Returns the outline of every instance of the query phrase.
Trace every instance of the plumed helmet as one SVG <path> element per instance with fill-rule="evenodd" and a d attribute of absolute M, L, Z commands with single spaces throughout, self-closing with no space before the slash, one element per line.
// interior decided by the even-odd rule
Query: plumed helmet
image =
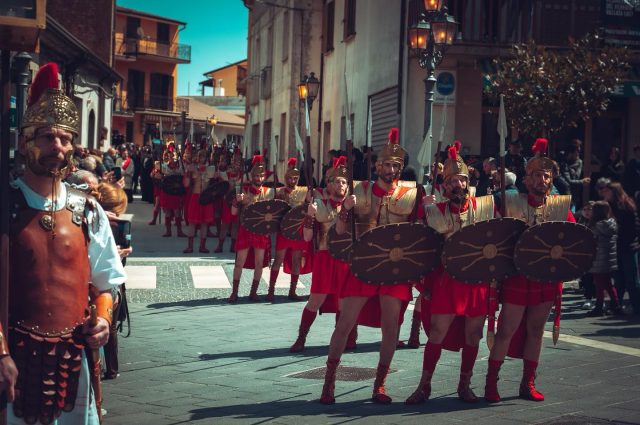
<path fill-rule="evenodd" d="M 399 132 L 398 128 L 393 127 L 395 128 L 391 128 L 388 134 L 388 141 L 386 145 L 382 148 L 378 156 L 378 161 L 380 164 L 385 161 L 390 160 L 399 162 L 404 165 L 404 160 L 406 155 L 406 151 L 399 145 L 398 140 L 399 136 Z"/>
<path fill-rule="evenodd" d="M 285 178 L 292 177 L 299 177 L 300 175 L 300 171 L 297 167 L 297 159 L 293 157 L 288 159 L 287 166 L 287 170 L 285 174 Z"/>
<path fill-rule="evenodd" d="M 21 125 L 21 132 L 28 138 L 32 138 L 37 129 L 45 127 L 55 127 L 72 133 L 77 137 L 79 133 L 79 115 L 75 103 L 59 89 L 58 64 L 51 62 L 41 67 L 34 78 L 29 91 L 27 106 Z"/>
<path fill-rule="evenodd" d="M 342 178 L 347 179 L 348 177 L 347 160 L 347 156 L 341 156 L 334 159 L 332 167 L 327 171 L 326 176 L 326 180 L 330 182 L 338 178 Z"/>
<path fill-rule="evenodd" d="M 530 159 L 527 162 L 525 170 L 527 175 L 529 175 L 536 171 L 544 171 L 553 172 L 555 161 L 545 156 L 547 154 L 548 144 L 548 140 L 544 138 L 537 138 L 532 146 L 532 153 L 535 155 Z"/>
<path fill-rule="evenodd" d="M 264 160 L 263 155 L 254 155 L 252 160 L 252 164 L 251 175 L 254 176 L 260 174 L 264 174 L 266 173 L 266 169 Z"/>
<path fill-rule="evenodd" d="M 467 166 L 459 154 L 461 147 L 461 142 L 456 140 L 452 146 L 448 148 L 447 154 L 447 158 L 444 163 L 443 176 L 445 180 L 453 176 L 458 175 L 463 176 L 469 178 L 469 171 Z"/>

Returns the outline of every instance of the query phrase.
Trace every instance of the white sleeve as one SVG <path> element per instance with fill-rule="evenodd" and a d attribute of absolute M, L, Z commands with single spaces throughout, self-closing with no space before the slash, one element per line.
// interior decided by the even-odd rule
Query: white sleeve
<path fill-rule="evenodd" d="M 95 209 L 91 213 L 88 218 L 89 226 L 89 245 L 88 249 L 91 271 L 91 282 L 98 290 L 103 291 L 111 290 L 115 286 L 122 284 L 126 281 L 126 274 L 117 250 L 114 237 L 109 224 L 108 218 L 100 205 L 96 203 Z"/>

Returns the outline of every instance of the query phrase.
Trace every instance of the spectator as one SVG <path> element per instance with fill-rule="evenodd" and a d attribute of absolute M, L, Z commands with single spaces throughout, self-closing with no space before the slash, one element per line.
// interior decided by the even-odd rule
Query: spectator
<path fill-rule="evenodd" d="M 489 190 L 494 185 L 492 181 L 492 173 L 497 170 L 497 163 L 495 158 L 491 157 L 485 159 L 482 163 L 482 171 L 480 172 L 478 182 L 476 188 L 476 196 L 481 196 L 489 194 Z"/>
<path fill-rule="evenodd" d="M 145 146 L 142 150 L 142 169 L 140 177 L 140 183 L 142 196 L 142 200 L 150 203 L 154 203 L 154 188 L 153 181 L 151 177 L 151 173 L 154 167 L 154 161 L 151 149 L 149 146 Z"/>
<path fill-rule="evenodd" d="M 505 181 L 505 193 L 519 193 L 518 189 L 516 185 L 517 176 L 512 171 L 506 171 L 504 175 Z M 497 210 L 500 210 L 501 206 L 501 192 L 500 173 L 496 172 L 496 180 L 497 184 L 495 189 L 493 193 L 494 199 L 494 203 Z"/>
<path fill-rule="evenodd" d="M 623 180 L 625 166 L 623 161 L 621 160 L 621 156 L 619 148 L 615 147 L 611 147 L 608 159 L 604 163 L 601 175 L 610 179 L 613 181 L 617 181 L 619 182 Z"/>
<path fill-rule="evenodd" d="M 512 140 L 509 144 L 508 151 L 505 155 L 505 167 L 517 175 L 516 184 L 520 192 L 526 192 L 524 185 L 524 181 L 526 161 L 522 154 L 522 143 L 518 140 Z"/>
<path fill-rule="evenodd" d="M 571 193 L 570 186 L 568 182 L 564 178 L 560 172 L 559 166 L 554 161 L 553 170 L 553 186 L 555 189 L 554 194 L 565 195 L 570 195 Z"/>
<path fill-rule="evenodd" d="M 68 175 L 66 179 L 67 182 L 77 189 L 82 191 L 90 195 L 95 195 L 95 191 L 98 187 L 99 183 L 97 176 L 93 173 L 84 169 L 80 169 Z"/>
<path fill-rule="evenodd" d="M 109 147 L 105 153 L 103 155 L 103 164 L 107 171 L 108 172 L 110 172 L 116 165 L 115 166 L 116 156 L 116 151 L 113 147 Z"/>
<path fill-rule="evenodd" d="M 595 288 L 593 280 L 593 275 L 589 272 L 580 278 L 579 283 L 584 292 L 585 302 L 582 307 L 582 309 L 591 310 L 594 305 L 592 304 L 592 300 L 595 295 Z M 579 214 L 577 214 L 576 219 L 577 223 L 588 226 L 592 216 L 593 206 L 596 202 L 589 200 L 583 207 Z"/>
<path fill-rule="evenodd" d="M 623 182 L 625 191 L 637 201 L 640 195 L 640 144 L 638 144 L 633 147 L 633 153 L 634 157 L 630 159 L 625 168 Z"/>
<path fill-rule="evenodd" d="M 107 127 L 102 127 L 100 131 L 100 138 L 98 146 L 100 151 L 102 152 L 106 152 L 109 148 L 110 147 L 110 143 L 108 138 L 109 130 Z"/>
<path fill-rule="evenodd" d="M 123 265 L 126 265 L 126 257 L 132 253 L 132 249 L 125 230 L 124 222 L 119 219 L 119 216 L 125 212 L 127 207 L 127 195 L 119 186 L 109 183 L 101 183 L 97 189 L 97 199 L 109 218 L 109 222 L 111 227 Z M 118 322 L 123 318 L 121 309 L 126 309 L 125 284 L 121 284 L 114 292 L 113 297 L 114 302 L 112 320 L 110 327 L 110 334 L 108 342 L 104 347 L 105 363 L 105 371 L 103 379 L 114 379 L 119 376 L 118 345 Z"/>
<path fill-rule="evenodd" d="M 138 188 L 139 180 L 141 175 L 142 169 L 142 158 L 139 147 L 135 144 L 131 144 L 130 149 L 130 154 L 133 162 L 134 168 L 134 172 L 132 178 L 132 193 L 136 193 Z"/>
<path fill-rule="evenodd" d="M 400 178 L 400 180 L 405 181 L 412 181 L 417 182 L 417 175 L 415 169 L 411 166 L 410 165 L 405 167 L 402 171 Z"/>
<path fill-rule="evenodd" d="M 640 314 L 640 285 L 638 271 L 638 252 L 640 248 L 638 237 L 640 230 L 640 224 L 635 203 L 626 193 L 619 182 L 611 182 L 599 188 L 599 193 L 603 200 L 608 201 L 618 225 L 618 236 L 617 247 L 618 269 L 615 278 L 618 299 L 621 306 L 625 291 L 628 291 L 634 314 Z"/>
<path fill-rule="evenodd" d="M 96 166 L 97 165 L 96 161 L 94 157 L 90 155 L 87 156 L 79 161 L 79 168 L 93 173 L 95 174 Z"/>
<path fill-rule="evenodd" d="M 132 159 L 130 158 L 128 149 L 123 144 L 119 148 L 120 157 L 116 161 L 116 166 L 120 167 L 122 171 L 122 175 L 124 179 L 124 190 L 127 195 L 128 201 L 129 203 L 133 202 L 133 178 L 135 171 L 135 166 Z"/>
<path fill-rule="evenodd" d="M 565 181 L 569 184 L 572 197 L 571 202 L 573 212 L 575 212 L 577 205 L 582 205 L 582 195 L 584 186 L 589 184 L 591 180 L 589 177 L 583 177 L 583 163 L 579 156 L 580 152 L 579 148 L 576 146 L 570 146 L 566 154 L 565 159 L 560 166 L 560 172 Z"/>
<path fill-rule="evenodd" d="M 589 271 L 593 276 L 593 280 L 596 290 L 596 304 L 594 309 L 586 315 L 590 317 L 604 316 L 604 292 L 608 292 L 610 299 L 610 308 L 613 314 L 618 315 L 624 314 L 620 306 L 616 292 L 616 288 L 612 284 L 612 280 L 613 274 L 618 268 L 616 251 L 617 247 L 617 234 L 618 232 L 616 220 L 612 217 L 611 208 L 606 201 L 596 201 L 593 206 L 592 216 L 589 222 L 589 227 L 594 233 L 596 237 L 596 255 L 592 266 Z"/>

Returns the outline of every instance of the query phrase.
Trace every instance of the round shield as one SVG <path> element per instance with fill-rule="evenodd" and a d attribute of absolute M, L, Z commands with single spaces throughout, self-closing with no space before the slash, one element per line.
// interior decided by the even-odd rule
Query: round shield
<path fill-rule="evenodd" d="M 161 186 L 163 191 L 169 195 L 177 196 L 181 196 L 185 194 L 186 190 L 183 184 L 183 175 L 171 175 L 163 178 Z"/>
<path fill-rule="evenodd" d="M 236 196 L 236 191 L 235 187 L 232 187 L 227 193 L 225 196 L 225 199 L 228 205 L 231 205 L 233 201 L 233 200 Z"/>
<path fill-rule="evenodd" d="M 576 223 L 566 222 L 545 222 L 529 228 L 522 234 L 515 246 L 514 260 L 517 270 L 529 279 L 542 282 L 552 282 L 574 280 L 585 274 L 591 267 L 595 257 L 596 249 L 596 239 L 594 233 L 587 227 Z"/>
<path fill-rule="evenodd" d="M 441 234 L 430 228 L 418 223 L 399 223 L 380 226 L 365 232 L 352 248 L 349 262 L 352 273 L 359 279 L 370 284 L 385 285 L 417 281 L 436 268 L 440 263 L 440 257 L 444 240 Z"/>
<path fill-rule="evenodd" d="M 330 255 L 336 259 L 344 262 L 348 262 L 352 243 L 351 231 L 347 231 L 341 235 L 338 235 L 334 225 L 330 229 L 327 236 L 328 250 Z"/>
<path fill-rule="evenodd" d="M 226 195 L 229 190 L 230 186 L 229 182 L 224 180 L 210 182 L 206 189 L 201 192 L 199 200 L 200 205 L 206 205 L 211 203 L 225 195 Z"/>
<path fill-rule="evenodd" d="M 280 225 L 280 231 L 285 238 L 296 241 L 302 240 L 302 232 L 300 232 L 301 227 L 308 208 L 307 203 L 290 209 L 284 216 Z"/>
<path fill-rule="evenodd" d="M 513 218 L 496 218 L 467 226 L 452 234 L 450 238 L 445 241 L 442 254 L 442 263 L 447 273 L 457 280 L 468 284 L 484 283 L 509 277 L 518 273 L 513 260 L 514 247 L 518 239 L 528 226 L 524 221 Z"/>
<path fill-rule="evenodd" d="M 262 235 L 268 235 L 277 232 L 280 227 L 280 223 L 285 214 L 290 208 L 286 202 L 281 200 L 274 199 L 270 200 L 256 202 L 243 209 L 241 216 L 241 222 L 244 227 L 251 232 Z"/>

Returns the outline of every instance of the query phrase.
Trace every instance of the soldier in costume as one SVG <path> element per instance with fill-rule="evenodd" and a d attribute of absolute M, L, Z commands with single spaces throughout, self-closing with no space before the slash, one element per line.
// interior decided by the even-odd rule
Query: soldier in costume
<path fill-rule="evenodd" d="M 268 292 L 267 301 L 273 302 L 276 282 L 282 264 L 285 263 L 285 270 L 290 270 L 291 278 L 289 293 L 288 298 L 294 301 L 299 301 L 303 299 L 295 293 L 303 261 L 311 263 L 311 259 L 309 247 L 309 243 L 304 240 L 296 241 L 288 239 L 278 232 L 276 239 L 276 254 L 271 267 Z M 304 204 L 308 189 L 304 186 L 298 186 L 300 174 L 300 170 L 296 168 L 297 162 L 297 158 L 290 158 L 288 161 L 288 168 L 285 174 L 285 186 L 281 188 L 276 189 L 276 198 L 283 200 L 289 204 L 291 208 Z M 305 270 L 307 273 L 311 271 L 309 266 L 305 266 Z M 287 253 L 289 258 L 284 257 Z"/>
<path fill-rule="evenodd" d="M 393 285 L 375 285 L 364 283 L 349 272 L 341 294 L 341 313 L 330 343 L 325 379 L 320 402 L 326 404 L 333 404 L 335 400 L 334 394 L 336 371 L 350 332 L 356 323 L 382 327 L 382 338 L 379 363 L 373 389 L 372 399 L 375 403 L 388 404 L 393 400 L 386 394 L 384 385 L 398 340 L 398 328 L 402 313 L 412 298 L 412 282 Z M 359 235 L 368 230 L 384 224 L 416 221 L 415 215 L 423 216 L 422 208 L 415 208 L 416 203 L 421 203 L 423 199 L 417 199 L 418 189 L 398 180 L 401 171 L 404 165 L 405 151 L 398 143 L 398 131 L 395 127 L 389 134 L 389 143 L 381 150 L 376 163 L 377 179 L 374 183 L 362 181 L 355 183 L 355 193 L 345 199 L 336 224 L 336 233 L 341 234 L 347 232 L 349 217 L 355 210 L 356 220 L 356 231 Z M 378 309 L 381 313 L 372 313 Z"/>
<path fill-rule="evenodd" d="M 207 227 L 212 224 L 214 219 L 214 213 L 213 204 L 201 205 L 199 201 L 201 193 L 215 176 L 215 170 L 213 166 L 207 166 L 207 160 L 208 154 L 206 148 L 203 147 L 198 151 L 196 163 L 188 166 L 187 171 L 184 177 L 184 184 L 187 190 L 190 195 L 186 210 L 189 227 L 188 244 L 182 253 L 192 253 L 196 230 L 199 231 L 200 240 L 199 253 L 207 253 L 211 252 L 206 248 Z"/>
<path fill-rule="evenodd" d="M 348 171 L 346 167 L 346 157 L 342 156 L 334 160 L 333 167 L 327 170 L 325 178 L 327 186 L 323 193 L 317 190 L 314 195 L 314 202 L 310 203 L 303 224 L 303 232 L 304 240 L 310 242 L 315 238 L 316 249 L 314 256 L 310 296 L 303 310 L 296 341 L 290 348 L 290 352 L 295 353 L 303 351 L 307 335 L 320 309 L 325 313 L 336 313 L 336 321 L 339 313 L 338 304 L 339 296 L 348 271 L 348 264 L 331 256 L 328 250 L 328 234 L 330 229 L 336 221 L 347 191 L 347 183 Z M 353 347 L 355 343 L 355 336 L 352 330 L 352 341 L 347 342 L 347 348 Z M 358 329 L 356 324 L 353 329 Z"/>
<path fill-rule="evenodd" d="M 162 189 L 161 188 L 162 175 L 161 170 L 161 161 L 154 161 L 153 168 L 150 173 L 151 180 L 153 183 L 153 215 L 152 220 L 147 224 L 152 225 L 156 225 L 157 220 L 160 212 L 160 198 Z"/>
<path fill-rule="evenodd" d="M 218 244 L 214 252 L 219 253 L 223 252 L 224 242 L 229 232 L 231 232 L 231 237 L 230 252 L 235 252 L 235 243 L 238 231 L 239 221 L 238 216 L 231 215 L 231 203 L 228 196 L 224 196 L 222 200 L 221 216 L 220 218 L 221 222 L 220 231 L 218 235 Z M 230 185 L 229 189 L 230 193 L 228 195 L 236 190 L 236 186 L 239 186 L 242 176 L 242 155 L 240 149 L 237 147 L 233 154 L 231 166 L 228 165 L 228 160 L 226 155 L 221 155 L 218 164 L 218 179 L 228 181 Z"/>
<path fill-rule="evenodd" d="M 112 306 L 112 289 L 126 280 L 106 214 L 95 200 L 61 182 L 70 171 L 75 139 L 79 130 L 79 116 L 74 101 L 59 91 L 58 66 L 51 62 L 40 69 L 31 86 L 27 109 L 22 123 L 19 151 L 26 159 L 25 175 L 11 183 L 10 225 L 9 327 L 6 334 L 0 327 L 0 391 L 6 390 L 10 404 L 8 410 L 8 424 L 28 424 L 99 424 L 97 404 L 90 387 L 89 369 L 84 352 L 85 347 L 97 349 L 108 341 Z M 96 326 L 89 326 L 87 311 L 89 296 L 99 315 Z"/>
<path fill-rule="evenodd" d="M 553 305 L 560 306 L 562 290 L 562 282 L 539 282 L 527 279 L 522 275 L 516 275 L 504 281 L 500 293 L 502 305 L 494 345 L 490 353 L 485 392 L 485 399 L 490 402 L 500 402 L 497 384 L 499 371 L 506 355 L 523 359 L 523 374 L 519 391 L 520 397 L 535 401 L 544 401 L 544 395 L 536 389 L 535 378 L 541 349 L 544 327 Z M 554 161 L 544 156 L 549 142 L 545 139 L 537 139 L 531 149 L 536 155 L 527 162 L 524 182 L 528 190 L 528 194 L 512 193 L 506 192 L 506 216 L 520 219 L 531 225 L 549 221 L 576 221 L 570 211 L 570 195 L 551 196 Z M 554 324 L 559 327 L 559 313 Z"/>
<path fill-rule="evenodd" d="M 166 230 L 162 237 L 172 237 L 172 232 L 171 225 L 173 220 L 175 221 L 178 237 L 186 237 L 182 229 L 182 196 L 170 194 L 162 190 L 160 196 L 160 205 L 165 215 L 165 226 Z M 163 158 L 164 160 L 161 166 L 161 172 L 163 179 L 176 175 L 180 176 L 183 174 L 177 152 L 176 153 L 175 144 L 172 142 L 167 145 Z"/>
<path fill-rule="evenodd" d="M 429 338 L 425 348 L 422 375 L 417 390 L 404 402 L 409 405 L 418 404 L 428 400 L 431 390 L 431 379 L 443 348 L 453 351 L 461 351 L 460 379 L 457 391 L 460 399 L 466 402 L 475 402 L 479 400 L 470 388 L 470 382 L 483 332 L 484 323 L 488 310 L 489 284 L 466 284 L 458 281 L 452 277 L 441 266 L 424 279 L 422 292 L 424 296 L 421 300 L 423 323 Z M 425 197 L 425 203 L 430 203 L 425 210 L 426 224 L 448 238 L 455 232 L 469 225 L 494 218 L 494 205 L 492 196 L 474 197 L 468 195 L 469 170 L 458 153 L 458 147 L 454 145 L 448 149 L 448 157 L 444 165 L 444 195 L 447 200 L 435 203 L 435 195 Z"/>
<path fill-rule="evenodd" d="M 234 304 L 237 300 L 240 280 L 243 268 L 254 268 L 254 273 L 249 297 L 250 301 L 260 301 L 257 292 L 264 266 L 269 263 L 271 244 L 269 236 L 252 233 L 240 224 L 235 247 L 236 251 L 235 265 L 233 275 L 232 292 L 228 301 Z M 262 155 L 255 155 L 252 160 L 251 182 L 242 188 L 242 193 L 237 194 L 232 205 L 232 215 L 238 216 L 240 207 L 247 206 L 259 201 L 273 199 L 273 189 L 263 186 L 266 175 L 265 163 Z"/>

